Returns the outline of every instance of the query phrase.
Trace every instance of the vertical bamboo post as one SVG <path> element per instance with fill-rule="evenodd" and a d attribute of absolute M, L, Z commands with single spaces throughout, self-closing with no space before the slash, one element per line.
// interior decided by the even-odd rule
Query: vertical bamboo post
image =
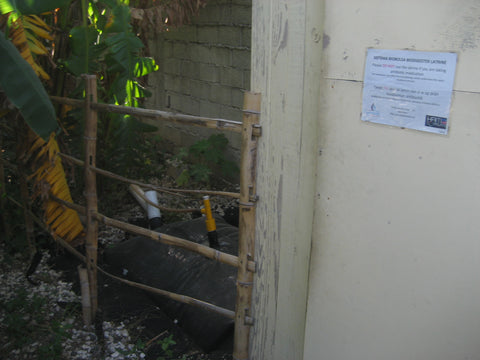
<path fill-rule="evenodd" d="M 87 269 L 83 268 L 81 265 L 77 267 L 78 271 L 81 289 L 81 293 L 82 311 L 84 324 L 87 326 L 90 326 L 92 322 L 92 318 L 91 303 L 90 292 Z"/>
<path fill-rule="evenodd" d="M 85 116 L 85 129 L 84 133 L 85 149 L 85 191 L 84 195 L 86 199 L 86 251 L 87 265 L 90 293 L 90 300 L 92 321 L 94 320 L 98 306 L 97 293 L 97 272 L 96 268 L 97 260 L 98 238 L 98 223 L 93 215 L 97 212 L 97 202 L 96 173 L 90 168 L 96 165 L 96 148 L 97 126 L 97 111 L 91 108 L 91 104 L 97 102 L 96 75 L 84 75 L 86 85 Z"/>
<path fill-rule="evenodd" d="M 239 226 L 239 265 L 237 275 L 237 292 L 236 299 L 234 340 L 233 359 L 238 360 L 248 359 L 249 353 L 249 336 L 251 324 L 247 323 L 247 317 L 251 317 L 251 302 L 253 283 L 253 273 L 247 269 L 247 262 L 254 259 L 255 225 L 255 215 L 257 195 L 256 194 L 256 163 L 257 137 L 253 135 L 254 129 L 259 123 L 259 117 L 261 97 L 259 93 L 246 92 L 244 98 L 241 152 L 240 175 Z"/>

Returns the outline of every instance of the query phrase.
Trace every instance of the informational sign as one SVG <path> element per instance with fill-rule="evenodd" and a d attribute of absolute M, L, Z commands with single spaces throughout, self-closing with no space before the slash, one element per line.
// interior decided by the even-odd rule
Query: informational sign
<path fill-rule="evenodd" d="M 457 53 L 426 52 L 398 50 L 369 49 L 367 55 L 364 82 L 362 110 L 362 120 L 441 134 L 447 134 L 452 91 L 457 59 Z"/>

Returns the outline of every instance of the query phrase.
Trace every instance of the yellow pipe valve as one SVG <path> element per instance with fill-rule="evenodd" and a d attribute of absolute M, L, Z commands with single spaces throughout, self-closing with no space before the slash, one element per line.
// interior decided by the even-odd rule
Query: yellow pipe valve
<path fill-rule="evenodd" d="M 219 247 L 218 238 L 216 227 L 215 219 L 213 218 L 210 201 L 209 196 L 203 196 L 203 206 L 201 209 L 201 213 L 205 216 L 205 220 L 208 238 L 210 247 L 217 248 Z"/>

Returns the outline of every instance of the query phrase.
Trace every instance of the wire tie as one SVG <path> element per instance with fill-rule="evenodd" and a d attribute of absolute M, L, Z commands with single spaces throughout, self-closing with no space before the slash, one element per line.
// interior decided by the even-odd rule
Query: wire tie
<path fill-rule="evenodd" d="M 250 202 L 243 202 L 239 201 L 239 204 L 243 206 L 250 207 L 254 207 L 255 205 L 254 203 Z"/>

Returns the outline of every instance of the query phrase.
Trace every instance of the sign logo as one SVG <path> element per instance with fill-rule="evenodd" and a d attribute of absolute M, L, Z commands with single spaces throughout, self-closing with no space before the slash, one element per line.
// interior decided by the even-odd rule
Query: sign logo
<path fill-rule="evenodd" d="M 447 123 L 447 118 L 429 115 L 426 115 L 425 122 L 425 126 L 437 128 L 446 129 Z"/>

